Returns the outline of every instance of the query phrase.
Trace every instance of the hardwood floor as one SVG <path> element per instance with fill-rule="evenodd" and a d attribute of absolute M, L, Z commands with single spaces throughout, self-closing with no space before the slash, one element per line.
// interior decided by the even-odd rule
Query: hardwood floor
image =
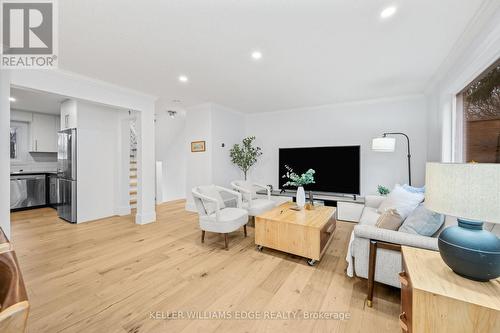
<path fill-rule="evenodd" d="M 28 325 L 29 332 L 234 332 L 399 332 L 397 318 L 399 311 L 399 290 L 377 284 L 373 309 L 365 306 L 366 280 L 346 277 L 344 261 L 348 239 L 354 224 L 339 221 L 332 243 L 321 261 L 314 267 L 309 267 L 304 259 L 266 249 L 262 252 L 256 251 L 254 245 L 254 228 L 248 228 L 248 237 L 244 238 L 243 231 L 232 233 L 229 238 L 229 251 L 224 251 L 224 237 L 206 232 L 205 243 L 201 243 L 196 214 L 184 212 L 184 201 L 177 201 L 159 206 L 157 223 L 142 226 L 134 224 L 132 216 L 110 218 L 90 223 L 72 225 L 58 219 L 51 208 L 12 213 L 12 239 L 28 290 L 31 307 Z M 350 314 L 350 320 L 317 319 L 293 319 L 293 314 L 301 318 L 316 312 L 328 313 L 339 312 Z M 194 313 L 204 318 L 196 320 L 183 318 Z M 284 319 L 268 319 L 272 315 L 291 316 Z M 252 315 L 267 318 L 259 320 L 251 319 Z M 218 319 L 206 319 L 218 315 Z"/>

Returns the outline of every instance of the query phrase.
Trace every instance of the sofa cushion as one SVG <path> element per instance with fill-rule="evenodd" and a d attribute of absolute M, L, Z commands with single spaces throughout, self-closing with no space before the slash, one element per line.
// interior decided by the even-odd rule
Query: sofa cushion
<path fill-rule="evenodd" d="M 382 214 L 388 209 L 396 209 L 404 221 L 411 213 L 424 199 L 424 193 L 412 193 L 407 191 L 402 187 L 400 185 L 396 185 L 395 187 L 388 196 L 381 204 L 378 209 L 378 212 Z"/>
<path fill-rule="evenodd" d="M 379 228 L 387 229 L 392 230 L 397 230 L 401 225 L 403 221 L 401 217 L 395 209 L 389 209 L 381 215 L 377 221 L 376 226 Z"/>
<path fill-rule="evenodd" d="M 410 215 L 404 222 L 399 229 L 399 231 L 412 234 L 418 234 L 424 236 L 431 236 L 439 230 L 443 224 L 445 219 L 444 215 L 431 211 L 426 208 L 421 203 Z"/>
<path fill-rule="evenodd" d="M 206 196 L 211 198 L 217 200 L 219 204 L 219 208 L 221 209 L 225 208 L 225 204 L 223 199 L 220 193 L 214 185 L 209 185 L 207 186 L 199 186 L 198 189 L 199 193 Z M 203 205 L 208 216 L 215 212 L 217 207 L 215 203 L 211 201 L 205 200 L 202 199 Z"/>
<path fill-rule="evenodd" d="M 378 212 L 376 208 L 369 207 L 365 206 L 361 215 L 359 223 L 361 225 L 370 225 L 374 226 L 376 223 L 381 214 L 379 213 Z"/>
<path fill-rule="evenodd" d="M 417 187 L 411 186 L 407 184 L 404 184 L 402 187 L 409 192 L 414 193 L 425 193 L 425 186 L 421 187 Z"/>

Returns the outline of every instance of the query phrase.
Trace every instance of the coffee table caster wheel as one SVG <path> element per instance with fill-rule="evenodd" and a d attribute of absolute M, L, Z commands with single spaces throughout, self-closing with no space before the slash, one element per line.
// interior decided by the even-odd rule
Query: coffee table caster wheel
<path fill-rule="evenodd" d="M 307 261 L 307 264 L 310 266 L 314 266 L 316 262 L 316 260 L 312 259 L 311 259 Z"/>
<path fill-rule="evenodd" d="M 257 245 L 256 249 L 260 252 L 262 252 L 264 247 L 260 245 Z"/>

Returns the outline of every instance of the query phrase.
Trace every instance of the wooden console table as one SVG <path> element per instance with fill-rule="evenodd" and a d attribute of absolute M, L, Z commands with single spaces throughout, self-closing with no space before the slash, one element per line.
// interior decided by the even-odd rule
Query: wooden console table
<path fill-rule="evenodd" d="M 255 241 L 260 251 L 264 247 L 270 248 L 308 258 L 308 265 L 314 265 L 316 261 L 320 260 L 327 248 L 333 238 L 333 234 L 336 226 L 335 212 L 337 211 L 335 207 L 318 206 L 311 210 L 304 209 L 300 211 L 292 210 L 296 205 L 292 203 L 286 203 L 276 207 L 270 211 L 256 217 L 255 224 Z"/>
<path fill-rule="evenodd" d="M 461 277 L 452 271 L 443 261 L 438 252 L 403 246 L 402 250 L 404 271 L 400 275 L 402 312 L 399 319 L 403 332 L 425 333 L 442 332 L 468 332 L 486 333 L 500 332 L 500 278 L 486 282 L 478 282 Z"/>

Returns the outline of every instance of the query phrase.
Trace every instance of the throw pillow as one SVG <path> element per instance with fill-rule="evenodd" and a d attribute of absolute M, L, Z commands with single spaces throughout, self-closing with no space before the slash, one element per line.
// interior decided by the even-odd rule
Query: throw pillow
<path fill-rule="evenodd" d="M 404 188 L 397 184 L 393 190 L 390 193 L 384 200 L 378 208 L 378 212 L 382 214 L 388 209 L 396 209 L 400 216 L 401 216 L 404 221 L 411 213 L 424 199 L 424 193 L 414 193 L 406 191 Z"/>
<path fill-rule="evenodd" d="M 400 227 L 403 220 L 396 210 L 394 209 L 389 209 L 381 215 L 378 219 L 376 225 L 376 226 L 380 228 L 392 230 L 396 230 Z"/>
<path fill-rule="evenodd" d="M 425 186 L 421 187 L 417 187 L 411 186 L 407 184 L 404 184 L 402 187 L 409 192 L 414 193 L 425 193 Z"/>
<path fill-rule="evenodd" d="M 219 204 L 220 209 L 221 209 L 225 208 L 225 206 L 222 196 L 214 185 L 209 185 L 207 186 L 200 186 L 199 185 L 198 190 L 201 194 L 206 196 L 217 200 Z M 213 214 L 216 210 L 216 206 L 215 202 L 210 201 L 206 200 L 202 200 L 206 213 L 209 215 Z"/>
<path fill-rule="evenodd" d="M 416 234 L 424 236 L 431 236 L 435 234 L 440 228 L 443 224 L 445 219 L 444 215 L 431 211 L 425 208 L 423 204 L 420 204 L 411 214 L 404 222 L 399 229 L 399 231 L 412 234 Z"/>

